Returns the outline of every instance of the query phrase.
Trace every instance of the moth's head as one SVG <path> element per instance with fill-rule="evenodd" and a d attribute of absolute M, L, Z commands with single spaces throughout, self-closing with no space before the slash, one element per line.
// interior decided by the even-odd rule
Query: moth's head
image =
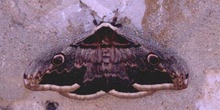
<path fill-rule="evenodd" d="M 94 19 L 93 22 L 93 24 L 97 26 L 102 24 L 103 23 L 109 23 L 114 26 L 117 27 L 122 27 L 122 24 L 121 23 L 117 23 L 118 17 L 116 16 L 115 15 L 112 19 L 112 21 L 106 21 L 108 22 L 104 21 L 105 15 L 99 23 L 95 18 L 93 14 Z"/>
<path fill-rule="evenodd" d="M 113 11 L 115 15 L 109 20 L 107 21 L 105 21 L 105 17 L 107 16 L 103 16 L 102 18 L 98 16 L 96 12 L 94 11 L 92 11 L 91 15 L 93 16 L 94 20 L 93 19 L 93 24 L 97 26 L 97 27 L 101 27 L 99 26 L 101 25 L 105 24 L 104 25 L 108 23 L 109 24 L 112 26 L 117 28 L 122 27 L 122 24 L 117 22 L 118 20 L 119 10 L 117 9 Z M 100 20 L 99 22 L 96 18 L 99 18 Z"/>

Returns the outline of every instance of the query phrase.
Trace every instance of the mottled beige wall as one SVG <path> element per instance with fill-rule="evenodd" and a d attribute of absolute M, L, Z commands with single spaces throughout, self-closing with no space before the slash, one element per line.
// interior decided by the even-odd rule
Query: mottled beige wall
<path fill-rule="evenodd" d="M 220 66 L 220 28 L 220 5 L 219 0 L 151 0 L 141 1 L 123 0 L 119 1 L 95 0 L 96 5 L 88 1 L 86 2 L 90 8 L 103 7 L 96 9 L 102 14 L 117 7 L 123 11 L 122 15 L 131 19 L 132 23 L 139 29 L 143 26 L 144 34 L 145 38 L 152 38 L 157 40 L 175 52 L 184 59 L 189 68 L 189 88 L 179 91 L 159 91 L 152 95 L 136 99 L 122 99 L 107 95 L 98 99 L 87 101 L 81 101 L 66 98 L 54 92 L 35 92 L 27 90 L 23 86 L 23 74 L 27 65 L 41 53 L 60 45 L 65 45 L 72 42 L 73 38 L 85 31 L 94 27 L 91 22 L 92 18 L 85 8 L 80 8 L 78 0 L 1 0 L 0 3 L 0 109 L 4 109 L 9 108 L 15 110 L 44 109 L 47 101 L 54 101 L 59 103 L 58 109 L 63 110 L 73 110 L 77 109 L 88 110 L 113 110 L 117 109 L 122 110 L 132 110 L 136 109 L 141 110 L 197 110 L 220 109 L 218 105 L 219 101 Z"/>

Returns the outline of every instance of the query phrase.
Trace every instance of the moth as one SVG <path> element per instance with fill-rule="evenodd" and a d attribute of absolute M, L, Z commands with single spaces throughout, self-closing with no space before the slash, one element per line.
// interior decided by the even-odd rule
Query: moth
<path fill-rule="evenodd" d="M 135 32 L 127 25 L 117 23 L 117 17 L 114 17 L 112 22 L 103 22 L 98 23 L 94 21 L 97 26 L 95 28 L 79 37 L 72 43 L 67 46 L 60 49 L 55 49 L 41 57 L 30 63 L 25 72 L 23 78 L 24 84 L 27 89 L 35 91 L 55 91 L 68 98 L 85 100 L 97 98 L 107 93 L 117 97 L 126 98 L 137 98 L 152 94 L 156 91 L 170 89 L 175 90 L 179 90 L 187 88 L 188 82 L 188 73 L 186 69 L 182 64 L 177 57 L 165 53 L 161 51 L 159 51 L 141 36 L 135 35 Z"/>

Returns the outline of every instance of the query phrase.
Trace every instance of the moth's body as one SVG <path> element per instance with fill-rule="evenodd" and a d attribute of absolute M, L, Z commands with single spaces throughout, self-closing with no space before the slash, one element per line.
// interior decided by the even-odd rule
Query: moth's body
<path fill-rule="evenodd" d="M 25 87 L 32 90 L 47 90 L 58 91 L 62 95 L 70 98 L 81 99 L 90 99 L 102 96 L 103 94 L 108 93 L 118 97 L 136 98 L 150 94 L 155 90 L 168 89 L 183 89 L 187 87 L 188 81 L 188 74 L 185 69 L 175 62 L 170 61 L 171 57 L 166 59 L 158 54 L 144 43 L 146 41 L 140 41 L 140 38 L 136 36 L 130 37 L 129 33 L 123 33 L 119 28 L 112 24 L 108 23 L 100 23 L 88 36 L 84 36 L 81 40 L 77 40 L 68 47 L 59 52 L 53 52 L 47 56 L 31 63 L 24 75 L 24 79 Z"/>

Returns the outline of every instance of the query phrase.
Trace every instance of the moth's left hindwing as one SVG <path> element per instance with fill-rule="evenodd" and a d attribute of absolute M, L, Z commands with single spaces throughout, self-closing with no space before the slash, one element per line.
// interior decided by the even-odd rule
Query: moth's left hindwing
<path fill-rule="evenodd" d="M 67 47 L 60 50 L 56 50 L 32 62 L 28 67 L 24 75 L 24 81 L 25 87 L 31 90 L 46 90 L 57 91 L 62 95 L 70 98 L 81 99 L 90 99 L 102 96 L 107 92 L 115 96 L 120 97 L 134 98 L 144 96 L 152 93 L 157 90 L 166 89 L 183 89 L 187 87 L 188 81 L 188 74 L 182 66 L 177 62 L 175 58 L 166 56 L 166 58 L 160 53 L 156 51 L 147 45 L 137 37 L 130 37 L 129 33 L 124 34 L 116 27 L 108 23 L 103 23 L 94 29 L 93 33 L 86 36 Z"/>

